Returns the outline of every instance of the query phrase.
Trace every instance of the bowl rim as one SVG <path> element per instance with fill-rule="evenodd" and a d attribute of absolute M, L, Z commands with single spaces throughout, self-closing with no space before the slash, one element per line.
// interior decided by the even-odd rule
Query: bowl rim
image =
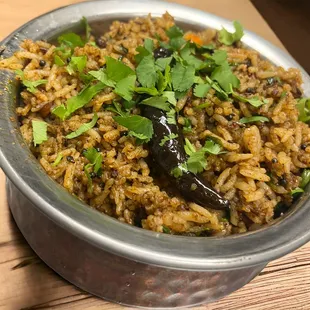
<path fill-rule="evenodd" d="M 297 204 L 282 220 L 255 232 L 225 237 L 211 237 L 207 238 L 174 236 L 145 230 L 122 223 L 113 218 L 93 210 L 70 194 L 61 186 L 48 177 L 23 142 L 14 110 L 14 97 L 18 93 L 16 83 L 9 83 L 15 74 L 1 70 L 0 75 L 0 84 L 11 88 L 11 91 L 3 91 L 0 96 L 0 101 L 3 111 L 0 116 L 0 164 L 6 175 L 23 194 L 43 213 L 71 233 L 104 250 L 143 263 L 175 269 L 209 271 L 238 269 L 265 263 L 289 253 L 310 240 L 310 231 L 306 229 L 310 219 L 310 205 L 308 191 Z M 34 19 L 20 27 L 0 43 L 7 47 L 3 55 L 8 56 L 17 49 L 21 41 L 26 38 L 50 38 L 61 30 L 78 24 L 83 15 L 91 22 L 105 18 L 112 19 L 119 17 L 125 18 L 146 15 L 151 11 L 153 16 L 158 16 L 167 11 L 179 21 L 195 25 L 219 29 L 223 26 L 228 29 L 232 29 L 232 22 L 209 13 L 178 4 L 154 0 L 145 2 L 138 0 L 123 1 L 121 7 L 116 0 L 101 0 L 74 4 L 51 11 Z M 310 96 L 310 77 L 290 55 L 253 33 L 246 30 L 242 41 L 250 47 L 257 50 L 271 61 L 286 68 L 293 67 L 301 70 L 304 82 L 304 93 Z"/>

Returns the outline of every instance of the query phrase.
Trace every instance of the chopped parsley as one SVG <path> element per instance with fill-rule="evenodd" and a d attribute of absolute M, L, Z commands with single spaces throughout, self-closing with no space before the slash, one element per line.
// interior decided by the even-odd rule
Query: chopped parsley
<path fill-rule="evenodd" d="M 235 32 L 233 33 L 228 32 L 225 28 L 222 28 L 219 32 L 219 41 L 224 44 L 227 45 L 231 45 L 236 42 L 240 40 L 243 37 L 244 33 L 242 25 L 238 21 L 234 21 L 233 23 L 235 30 Z"/>
<path fill-rule="evenodd" d="M 244 117 L 239 120 L 239 122 L 243 124 L 253 122 L 269 122 L 269 119 L 266 117 L 257 115 L 257 116 L 248 117 Z"/>
<path fill-rule="evenodd" d="M 16 74 L 21 80 L 23 84 L 29 92 L 33 93 L 33 94 L 37 92 L 37 87 L 41 85 L 43 85 L 47 83 L 47 80 L 43 79 L 34 81 L 32 81 L 25 79 L 24 72 L 21 70 L 16 70 L 15 72 Z"/>
<path fill-rule="evenodd" d="M 89 162 L 88 164 L 84 166 L 84 171 L 88 179 L 88 191 L 91 192 L 93 191 L 92 180 L 90 173 L 90 167 L 91 169 L 92 167 L 95 174 L 100 175 L 102 171 L 102 162 L 103 158 L 101 153 L 97 151 L 94 147 L 92 147 L 83 152 L 83 156 L 87 158 Z"/>
<path fill-rule="evenodd" d="M 68 139 L 72 139 L 77 137 L 88 131 L 88 130 L 92 128 L 96 125 L 98 118 L 98 117 L 97 113 L 95 113 L 92 120 L 88 123 L 85 123 L 80 126 L 77 130 L 65 136 L 67 137 L 64 138 Z"/>
<path fill-rule="evenodd" d="M 34 146 L 36 146 L 47 140 L 47 123 L 43 121 L 33 120 L 32 120 L 33 138 Z"/>
<path fill-rule="evenodd" d="M 171 140 L 175 139 L 179 136 L 176 134 L 172 133 L 167 136 L 164 136 L 164 137 L 159 144 L 161 146 L 162 146 L 167 142 Z"/>
<path fill-rule="evenodd" d="M 303 98 L 299 99 L 297 104 L 296 106 L 299 112 L 298 120 L 303 122 L 305 123 L 309 122 L 310 118 L 310 99 L 308 98 Z"/>
<path fill-rule="evenodd" d="M 63 154 L 61 153 L 59 153 L 56 158 L 54 162 L 53 161 L 52 166 L 56 167 L 57 166 L 59 165 L 63 157 Z"/>
<path fill-rule="evenodd" d="M 98 93 L 106 87 L 103 83 L 100 82 L 94 85 L 89 85 L 84 88 L 77 96 L 71 97 L 71 98 L 67 100 L 66 105 L 62 104 L 54 109 L 53 108 L 52 113 L 59 117 L 59 118 L 63 120 L 69 117 L 72 113 L 88 104 L 91 99 Z"/>

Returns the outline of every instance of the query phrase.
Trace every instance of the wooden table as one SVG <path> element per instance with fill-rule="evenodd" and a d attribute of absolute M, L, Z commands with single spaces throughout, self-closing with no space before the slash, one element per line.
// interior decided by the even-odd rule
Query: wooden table
<path fill-rule="evenodd" d="M 71 309 L 80 310 L 101 309 L 105 310 L 116 309 L 124 309 L 124 307 L 106 302 L 76 288 L 61 278 L 45 265 L 32 251 L 17 228 L 10 214 L 5 197 L 5 175 L 0 171 L 0 309 Z M 261 309 L 259 310 L 274 309 L 288 310 L 297 309 L 310 309 L 310 244 L 270 264 L 257 278 L 243 288 L 218 302 L 195 309 L 220 310 L 233 310 L 237 309 L 248 310 Z M 247 29 L 254 31 L 275 44 L 283 48 L 281 43 L 256 10 L 248 0 L 175 0 L 175 1 L 208 11 L 227 18 L 240 20 Z M 33 17 L 62 5 L 79 2 L 75 0 L 56 0 L 52 1 L 24 0 L 0 0 L 0 38 L 4 37 L 19 26 Z"/>

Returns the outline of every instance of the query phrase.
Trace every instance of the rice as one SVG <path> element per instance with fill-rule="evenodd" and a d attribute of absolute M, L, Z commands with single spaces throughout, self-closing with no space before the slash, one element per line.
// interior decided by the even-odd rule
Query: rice
<path fill-rule="evenodd" d="M 147 145 L 139 145 L 133 137 L 127 135 L 127 129 L 114 122 L 115 112 L 104 109 L 119 97 L 108 87 L 99 92 L 85 107 L 80 109 L 67 120 L 61 121 L 50 113 L 52 109 L 63 104 L 70 98 L 77 95 L 85 85 L 76 74 L 70 75 L 65 69 L 54 64 L 55 45 L 42 41 L 34 42 L 25 39 L 20 50 L 10 58 L 0 60 L 0 69 L 23 69 L 28 80 L 48 79 L 46 83 L 34 94 L 25 90 L 21 91 L 22 104 L 15 110 L 21 121 L 21 132 L 25 140 L 47 174 L 72 194 L 93 208 L 126 223 L 154 231 L 193 236 L 225 235 L 242 233 L 273 221 L 276 206 L 282 202 L 292 204 L 291 190 L 297 187 L 301 179 L 301 170 L 310 166 L 310 146 L 301 150 L 301 146 L 310 142 L 310 131 L 308 125 L 298 121 L 297 99 L 301 96 L 301 73 L 296 69 L 284 70 L 261 58 L 256 51 L 245 49 L 240 42 L 232 46 L 221 45 L 217 40 L 217 31 L 208 29 L 197 34 L 205 45 L 213 43 L 219 48 L 227 51 L 228 59 L 241 83 L 239 89 L 240 93 L 258 95 L 267 99 L 266 104 L 257 109 L 241 101 L 220 100 L 211 88 L 204 99 L 195 97 L 192 89 L 182 98 L 177 101 L 176 106 L 180 113 L 177 120 L 180 125 L 184 125 L 186 118 L 190 120 L 193 129 L 184 135 L 198 148 L 202 146 L 206 138 L 210 137 L 220 142 L 227 153 L 209 156 L 203 177 L 231 203 L 230 214 L 205 208 L 182 198 L 180 194 L 171 194 L 168 180 L 153 172 Z M 140 17 L 126 23 L 114 21 L 107 32 L 100 38 L 101 48 L 89 43 L 82 47 L 75 47 L 74 56 L 87 55 L 86 71 L 97 70 L 106 64 L 105 55 L 120 59 L 131 68 L 135 68 L 136 47 L 143 44 L 145 38 L 152 38 L 157 45 L 159 39 L 167 42 L 166 30 L 175 24 L 173 18 L 167 13 L 160 18 Z M 102 175 L 92 178 L 92 190 L 89 189 L 89 182 L 84 169 L 88 162 L 82 154 L 84 150 L 94 146 L 102 156 Z M 34 118 L 48 122 L 48 140 L 35 147 L 33 143 L 31 122 Z M 98 116 L 97 125 L 75 139 L 67 140 L 65 136 L 91 120 L 96 112 Z M 272 122 L 241 125 L 239 119 L 257 114 L 268 117 Z M 60 153 L 63 157 L 58 165 L 53 164 Z M 207 106 L 202 109 L 195 108 L 206 102 Z M 40 65 L 40 60 L 45 60 L 44 69 Z M 285 178 L 285 186 L 278 181 Z M 136 108 L 133 113 L 138 115 L 140 111 Z"/>

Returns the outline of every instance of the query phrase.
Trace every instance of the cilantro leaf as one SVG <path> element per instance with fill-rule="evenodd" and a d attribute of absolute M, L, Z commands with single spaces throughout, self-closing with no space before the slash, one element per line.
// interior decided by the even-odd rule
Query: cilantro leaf
<path fill-rule="evenodd" d="M 216 155 L 223 153 L 221 145 L 217 143 L 212 140 L 207 140 L 204 145 L 203 150 L 207 153 L 211 154 Z"/>
<path fill-rule="evenodd" d="M 214 64 L 221 65 L 227 60 L 227 52 L 224 50 L 215 50 L 213 54 L 210 58 L 216 63 Z"/>
<path fill-rule="evenodd" d="M 172 83 L 174 91 L 186 91 L 193 85 L 195 77 L 195 68 L 192 66 L 186 66 L 186 67 L 179 63 L 177 63 L 173 68 L 171 72 Z"/>
<path fill-rule="evenodd" d="M 303 98 L 299 99 L 297 104 L 296 105 L 297 108 L 299 112 L 298 120 L 303 122 L 306 123 L 310 120 L 310 99 L 308 98 Z"/>
<path fill-rule="evenodd" d="M 243 124 L 253 122 L 269 122 L 269 119 L 265 117 L 257 115 L 257 116 L 248 117 L 244 117 L 239 120 L 239 122 Z"/>
<path fill-rule="evenodd" d="M 33 120 L 32 119 L 33 137 L 34 146 L 36 146 L 47 140 L 47 123 L 43 121 Z"/>
<path fill-rule="evenodd" d="M 163 97 L 167 98 L 168 102 L 174 106 L 176 105 L 176 101 L 175 94 L 173 91 L 164 91 L 162 94 Z"/>
<path fill-rule="evenodd" d="M 114 92 L 123 98 L 127 101 L 131 101 L 133 96 L 133 93 L 135 85 L 136 79 L 136 75 L 130 75 L 125 78 L 117 82 Z"/>
<path fill-rule="evenodd" d="M 162 58 L 158 58 L 155 62 L 155 64 L 159 70 L 164 71 L 167 66 L 170 65 L 171 61 L 172 61 L 172 57 L 170 56 L 171 57 Z"/>
<path fill-rule="evenodd" d="M 207 76 L 206 77 L 207 84 L 208 82 L 214 90 L 215 89 L 219 95 L 220 94 L 224 99 L 227 99 L 228 98 L 228 94 L 223 90 L 222 89 L 218 84 L 219 83 L 217 83 L 213 81 Z"/>
<path fill-rule="evenodd" d="M 136 49 L 136 51 L 139 53 L 134 56 L 135 58 L 136 63 L 138 63 L 139 64 L 142 60 L 143 58 L 148 56 L 152 54 L 143 46 L 138 46 Z"/>
<path fill-rule="evenodd" d="M 105 57 L 106 61 L 106 72 L 108 79 L 109 79 L 115 82 L 118 82 L 123 79 L 129 76 L 130 75 L 135 75 L 135 72 L 129 67 L 122 62 L 111 57 L 107 56 Z"/>
<path fill-rule="evenodd" d="M 55 55 L 54 58 L 54 62 L 57 66 L 62 67 L 66 65 L 64 64 L 66 64 L 63 60 L 59 55 Z"/>
<path fill-rule="evenodd" d="M 196 151 L 194 147 L 186 137 L 185 139 L 185 144 L 184 148 L 186 153 L 189 157 L 186 163 L 188 171 L 189 171 L 196 174 L 201 172 L 205 169 L 207 165 L 207 161 L 205 155 L 205 151 L 203 148 L 197 151 Z"/>
<path fill-rule="evenodd" d="M 195 50 L 192 48 L 191 47 L 189 42 L 181 49 L 180 54 L 180 56 L 188 63 L 186 64 L 193 66 L 196 70 L 198 69 L 202 66 L 203 62 L 203 61 L 194 56 L 193 53 Z"/>
<path fill-rule="evenodd" d="M 231 85 L 235 88 L 239 88 L 240 84 L 240 82 L 238 78 L 233 74 L 229 65 L 228 62 L 224 62 L 223 64 L 219 66 L 213 71 L 211 75 L 211 79 L 217 81 L 224 91 L 229 92 L 230 90 L 230 85 Z"/>
<path fill-rule="evenodd" d="M 187 172 L 188 171 L 186 163 L 183 163 L 172 169 L 170 173 L 172 173 L 170 174 L 176 178 L 178 178 L 182 176 L 184 172 Z"/>
<path fill-rule="evenodd" d="M 175 139 L 179 136 L 176 134 L 172 133 L 168 135 L 163 137 L 163 139 L 161 139 L 161 143 L 160 141 L 159 145 L 162 146 L 167 142 L 171 140 Z"/>
<path fill-rule="evenodd" d="M 291 195 L 299 194 L 304 192 L 305 191 L 301 188 L 299 187 L 297 187 L 292 190 L 291 191 Z"/>
<path fill-rule="evenodd" d="M 195 86 L 194 91 L 194 95 L 197 97 L 202 98 L 206 96 L 206 95 L 209 91 L 211 87 L 211 85 L 207 84 L 199 84 Z"/>
<path fill-rule="evenodd" d="M 235 32 L 233 33 L 228 32 L 225 28 L 222 28 L 219 32 L 219 41 L 224 44 L 227 45 L 231 45 L 242 38 L 244 34 L 242 25 L 238 21 L 234 21 L 233 23 L 235 30 Z"/>
<path fill-rule="evenodd" d="M 154 59 L 152 55 L 150 55 L 143 58 L 137 67 L 136 70 L 138 80 L 141 84 L 143 87 L 150 88 L 155 87 L 155 82 L 156 84 L 157 77 Z"/>
<path fill-rule="evenodd" d="M 171 110 L 167 111 L 166 116 L 167 114 L 167 123 L 172 125 L 176 125 L 176 111 L 173 109 L 169 109 Z"/>
<path fill-rule="evenodd" d="M 167 227 L 168 226 L 162 225 L 162 229 L 163 233 L 170 234 L 171 234 L 171 230 Z"/>
<path fill-rule="evenodd" d="M 158 90 L 154 87 L 150 88 L 140 87 L 136 87 L 135 86 L 134 91 L 140 94 L 148 94 L 152 96 L 157 96 L 159 94 Z"/>
<path fill-rule="evenodd" d="M 72 56 L 70 62 L 67 67 L 67 70 L 70 75 L 77 71 L 77 72 L 82 73 L 87 63 L 87 56 Z"/>
<path fill-rule="evenodd" d="M 154 46 L 154 41 L 152 39 L 148 38 L 147 37 L 144 41 L 144 46 L 147 51 L 151 54 L 153 52 Z"/>
<path fill-rule="evenodd" d="M 52 164 L 52 166 L 56 167 L 61 161 L 63 157 L 63 154 L 62 153 L 58 153 L 58 154 L 55 160 Z"/>
<path fill-rule="evenodd" d="M 310 169 L 304 169 L 301 176 L 302 178 L 300 185 L 301 188 L 305 188 L 310 181 Z"/>
<path fill-rule="evenodd" d="M 131 115 L 129 116 L 115 116 L 114 119 L 117 123 L 124 127 L 126 127 L 129 131 L 129 135 L 131 135 L 137 137 L 140 141 L 141 142 L 149 142 L 153 134 L 153 127 L 152 122 L 148 119 L 144 117 L 137 115 Z"/>
<path fill-rule="evenodd" d="M 58 41 L 60 45 L 64 45 L 69 47 L 73 50 L 76 47 L 83 47 L 84 45 L 84 43 L 80 36 L 72 32 L 68 33 L 65 33 L 58 37 Z"/>
<path fill-rule="evenodd" d="M 110 87 L 115 87 L 115 82 L 109 79 L 108 78 L 106 74 L 103 70 L 99 70 L 97 71 L 89 71 L 88 74 L 92 76 L 99 81 L 104 84 Z"/>
<path fill-rule="evenodd" d="M 193 108 L 198 109 L 202 109 L 206 108 L 211 104 L 208 102 L 204 102 L 206 103 L 203 103 Z"/>
<path fill-rule="evenodd" d="M 141 104 L 151 106 L 162 110 L 164 111 L 168 111 L 170 110 L 169 105 L 167 102 L 167 100 L 165 97 L 161 97 L 155 96 L 156 97 L 151 97 L 144 100 L 139 103 Z"/>
<path fill-rule="evenodd" d="M 88 123 L 85 123 L 80 126 L 77 130 L 65 136 L 66 139 L 72 139 L 77 137 L 88 131 L 89 129 L 93 128 L 96 124 L 98 119 L 98 115 L 95 113 L 92 120 Z"/>
<path fill-rule="evenodd" d="M 184 118 L 185 124 L 184 122 L 183 128 L 183 132 L 186 133 L 190 133 L 192 130 L 192 125 L 190 119 L 186 118 Z"/>
<path fill-rule="evenodd" d="M 232 96 L 242 102 L 246 103 L 250 103 L 251 105 L 255 107 L 259 107 L 265 104 L 266 102 L 265 100 L 261 100 L 258 96 L 254 96 L 250 98 L 244 97 L 238 94 L 233 91 L 232 85 L 230 85 L 230 91 L 232 94 Z"/>
<path fill-rule="evenodd" d="M 181 48 L 186 42 L 186 41 L 183 37 L 184 33 L 182 29 L 181 29 L 175 25 L 174 25 L 166 31 L 167 36 L 170 38 L 169 44 L 172 49 L 177 50 Z"/>
<path fill-rule="evenodd" d="M 87 18 L 83 16 L 82 20 L 81 21 L 82 24 L 85 29 L 86 38 L 86 42 L 88 42 L 90 38 L 92 29 L 91 28 L 89 24 L 88 23 Z"/>
<path fill-rule="evenodd" d="M 71 98 L 67 100 L 66 105 L 62 104 L 54 109 L 53 108 L 52 113 L 59 117 L 59 118 L 63 120 L 70 116 L 72 113 L 86 105 L 93 97 L 103 89 L 107 86 L 100 82 L 94 85 L 89 85 L 82 90 L 77 96 L 71 97 Z"/>
<path fill-rule="evenodd" d="M 16 70 L 15 72 L 17 76 L 19 76 L 24 86 L 26 87 L 27 91 L 28 91 L 34 94 L 37 90 L 38 85 L 39 86 L 47 83 L 47 80 L 44 79 L 40 80 L 32 81 L 25 79 L 24 74 L 25 73 L 21 70 Z"/>

